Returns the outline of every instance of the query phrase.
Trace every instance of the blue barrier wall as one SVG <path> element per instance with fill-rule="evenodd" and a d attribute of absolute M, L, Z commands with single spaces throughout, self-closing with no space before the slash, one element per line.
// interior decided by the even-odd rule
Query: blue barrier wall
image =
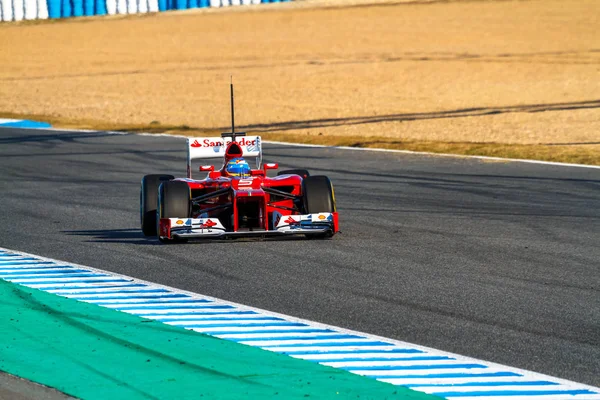
<path fill-rule="evenodd" d="M 62 0 L 48 0 L 47 2 L 48 8 L 49 18 L 61 18 L 61 6 Z"/>
<path fill-rule="evenodd" d="M 0 22 L 9 21 L 19 21 L 25 19 L 48 19 L 113 14 L 128 14 L 154 12 L 158 11 L 179 10 L 193 8 L 216 7 L 285 2 L 290 0 L 28 0 L 0 0 Z"/>

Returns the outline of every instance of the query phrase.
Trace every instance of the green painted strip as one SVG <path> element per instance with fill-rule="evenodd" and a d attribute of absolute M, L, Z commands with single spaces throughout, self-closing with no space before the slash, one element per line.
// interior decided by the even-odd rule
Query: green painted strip
<path fill-rule="evenodd" d="M 0 370 L 55 388 L 70 395 L 84 399 L 208 398 L 213 399 L 304 399 L 308 398 L 331 399 L 399 399 L 429 400 L 438 398 L 332 368 L 216 338 L 90 304 L 76 301 L 0 280 Z"/>

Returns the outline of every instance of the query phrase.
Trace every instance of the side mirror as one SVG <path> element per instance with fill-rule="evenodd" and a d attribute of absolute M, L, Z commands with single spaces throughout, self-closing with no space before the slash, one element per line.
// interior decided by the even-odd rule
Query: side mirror
<path fill-rule="evenodd" d="M 209 172 L 209 173 L 214 171 L 214 166 L 212 165 L 202 165 L 204 166 L 200 166 L 199 169 L 200 172 Z"/>
<path fill-rule="evenodd" d="M 278 164 L 276 163 L 265 163 L 264 166 L 264 170 L 278 169 Z"/>

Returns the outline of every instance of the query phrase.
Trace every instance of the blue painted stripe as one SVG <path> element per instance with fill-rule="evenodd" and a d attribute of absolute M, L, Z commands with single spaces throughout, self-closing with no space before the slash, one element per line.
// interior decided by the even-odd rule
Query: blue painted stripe
<path fill-rule="evenodd" d="M 456 383 L 435 383 L 437 384 L 427 383 L 403 384 L 401 386 L 412 387 L 459 387 L 482 386 L 551 386 L 553 385 L 560 386 L 560 384 L 555 382 L 545 381 L 505 381 L 501 382 L 495 381 L 476 381 L 478 382 Z"/>
<path fill-rule="evenodd" d="M 126 282 L 130 281 L 123 279 L 107 279 L 99 281 L 97 280 L 78 279 L 73 281 L 64 281 L 48 280 L 33 282 L 26 282 L 22 283 L 29 286 L 34 287 L 38 285 L 51 284 L 56 284 L 61 285 L 59 284 L 67 285 L 71 284 L 94 283 L 109 283 Z M 48 288 L 42 288 L 45 290 Z M 8 280 L 10 279 L 5 279 Z"/>
<path fill-rule="evenodd" d="M 0 265 L 4 266 L 7 265 L 20 265 L 31 266 L 39 264 L 42 265 L 49 265 L 47 264 L 57 265 L 56 263 L 48 261 L 39 261 L 35 263 L 29 262 L 22 262 L 25 261 L 36 261 L 33 259 L 31 260 L 18 260 L 0 261 Z"/>
<path fill-rule="evenodd" d="M 74 292 L 63 292 L 58 294 L 67 295 L 67 294 L 73 298 L 77 298 L 85 295 L 92 294 L 125 294 L 129 293 L 133 294 L 138 293 L 171 293 L 167 290 L 161 289 L 150 289 L 150 288 L 142 290 L 142 286 L 143 287 L 149 287 L 145 285 L 140 285 L 141 287 L 139 287 L 134 290 L 118 290 L 102 291 L 94 290 Z M 146 304 L 145 302 L 141 304 Z"/>
<path fill-rule="evenodd" d="M 69 297 L 77 300 L 94 302 L 101 301 L 107 298 L 108 304 L 113 304 L 111 303 L 119 304 L 124 303 L 116 300 L 120 300 L 127 301 L 133 299 L 134 297 L 147 296 L 159 296 L 161 295 L 166 296 L 171 293 L 156 293 L 149 291 L 144 290 L 140 288 L 129 291 L 125 291 L 122 293 L 118 293 L 113 296 L 112 293 L 106 293 L 105 292 L 106 296 L 92 296 L 89 294 L 85 294 L 81 295 L 73 294 L 65 295 L 65 297 Z M 140 305 L 145 304 L 146 300 L 142 299 L 142 302 L 139 303 Z M 117 295 L 121 294 L 121 296 Z"/>
<path fill-rule="evenodd" d="M 293 322 L 288 322 L 284 323 L 276 323 L 278 324 L 273 323 L 251 324 L 247 323 L 239 324 L 241 323 L 221 324 L 208 324 L 196 325 L 192 324 L 183 326 L 188 329 L 201 328 L 215 328 L 220 327 L 224 328 L 229 327 L 246 327 L 253 326 L 268 327 L 287 326 L 285 327 L 294 326 L 309 326 L 304 324 Z"/>
<path fill-rule="evenodd" d="M 254 338 L 234 338 L 226 339 L 231 341 L 240 342 L 265 341 L 290 341 L 295 340 L 318 341 L 327 341 L 331 339 L 354 339 L 358 337 L 354 335 L 336 334 L 331 335 L 315 336 L 304 336 L 282 337 L 270 337 Z M 315 343 L 314 345 L 319 345 L 319 343 Z"/>
<path fill-rule="evenodd" d="M 69 290 L 84 289 L 91 289 L 120 288 L 148 287 L 143 284 L 129 283 L 121 285 L 99 285 L 107 281 L 102 281 L 100 282 L 95 282 L 95 285 L 90 285 L 90 284 L 79 286 L 70 286 L 66 289 L 63 285 L 52 287 L 45 287 L 44 290 L 50 292 L 54 293 L 59 295 L 73 293 Z M 66 290 L 63 293 L 62 290 Z M 61 290 L 61 292 L 57 291 Z"/>
<path fill-rule="evenodd" d="M 116 300 L 136 300 L 151 299 L 174 298 L 189 298 L 190 296 L 184 294 L 168 293 L 163 294 L 152 295 L 142 296 L 135 295 L 131 296 L 116 296 L 112 297 L 92 296 L 78 297 L 77 300 L 98 300 L 97 303 L 112 303 Z"/>
<path fill-rule="evenodd" d="M 328 329 L 285 329 L 283 330 L 262 330 L 258 331 L 254 330 L 245 331 L 235 330 L 211 331 L 210 334 L 216 336 L 220 335 L 233 334 L 241 334 L 239 335 L 248 334 L 261 334 L 284 333 L 300 333 L 298 332 L 307 333 L 318 333 L 322 332 L 325 333 L 332 332 L 336 332 Z"/>
<path fill-rule="evenodd" d="M 22 261 L 27 260 L 31 261 L 36 260 L 40 260 L 39 258 L 29 257 L 22 257 L 18 259 Z M 0 257 L 21 257 L 17 254 L 2 254 Z M 1 260 L 0 262 L 2 262 Z"/>
<path fill-rule="evenodd" d="M 296 344 L 284 346 L 285 345 L 267 346 L 263 347 L 310 347 L 321 346 L 325 345 L 335 347 L 351 347 L 358 346 L 356 347 L 371 346 L 394 346 L 391 344 L 376 341 L 354 342 L 335 342 L 330 342 L 310 344 Z"/>
<path fill-rule="evenodd" d="M 68 276 L 60 277 L 53 277 L 56 278 L 80 278 L 101 277 L 108 277 L 110 276 L 105 274 L 87 273 L 76 273 Z M 41 278 L 33 277 L 26 275 L 19 275 L 3 278 L 9 280 L 18 280 L 22 282 L 32 281 Z M 47 283 L 58 282 L 66 282 L 64 281 L 58 281 L 54 280 Z M 41 282 L 35 282 L 40 284 Z"/>
<path fill-rule="evenodd" d="M 40 271 L 33 271 L 21 270 L 17 272 L 13 272 L 3 273 L 1 268 L 0 271 L 0 276 L 5 275 L 21 274 L 18 276 L 38 275 L 61 274 L 67 274 L 69 275 L 81 273 L 86 273 L 88 270 L 74 269 L 60 269 Z M 108 276 L 107 274 L 102 276 Z M 92 275 L 97 275 L 96 273 Z"/>
<path fill-rule="evenodd" d="M 33 264 L 24 264 L 21 266 L 13 266 L 11 267 L 3 265 L 2 266 L 1 270 L 12 270 L 27 271 L 35 269 L 45 270 L 43 269 L 65 268 L 71 268 L 73 267 L 52 264 L 44 265 L 35 264 L 31 263 Z"/>
<path fill-rule="evenodd" d="M 117 308 L 119 310 L 139 309 L 143 309 L 145 314 L 147 314 L 145 311 L 148 310 L 163 310 L 184 309 L 188 309 L 192 310 L 199 309 L 203 309 L 207 307 L 203 306 L 173 306 L 146 306 L 143 302 L 139 306 L 137 305 L 126 306 Z M 205 301 L 198 304 L 214 304 L 213 302 Z M 258 314 L 257 312 L 252 314 Z M 161 314 L 163 313 L 158 313 Z"/>
<path fill-rule="evenodd" d="M 184 316 L 188 317 L 193 320 L 194 316 L 203 315 L 210 315 L 215 309 L 214 313 L 218 314 L 221 313 L 217 310 L 233 310 L 236 308 L 228 305 L 218 304 L 206 304 L 205 306 L 199 305 L 198 309 L 202 310 L 206 309 L 206 312 L 190 313 L 147 313 L 142 310 L 136 313 L 137 315 L 157 317 L 165 316 L 167 320 L 171 317 L 176 316 Z M 105 306 L 109 304 L 116 306 L 119 306 L 120 303 L 112 303 L 96 302 L 95 300 L 94 304 Z M 175 320 L 179 320 L 182 318 L 172 318 Z M 161 318 L 152 318 L 157 320 L 161 320 Z"/>
<path fill-rule="evenodd" d="M 166 303 L 170 303 L 203 303 L 207 302 L 205 300 L 193 299 L 186 299 L 188 298 L 180 299 L 176 298 L 172 299 L 168 298 L 167 299 L 157 300 L 147 300 L 138 304 L 142 307 L 147 304 Z M 104 306 L 111 305 L 109 304 L 115 305 L 124 304 L 126 303 L 114 303 L 114 300 L 112 300 L 111 303 L 105 304 L 101 304 Z M 115 307 L 110 307 L 113 308 Z"/>
<path fill-rule="evenodd" d="M 381 371 L 390 370 L 403 370 L 436 369 L 451 369 L 462 368 L 467 369 L 482 368 L 484 369 L 489 367 L 479 364 L 472 364 L 466 363 L 464 364 L 445 364 L 423 365 L 395 366 L 356 366 L 340 367 L 338 368 L 350 371 L 359 370 Z"/>
<path fill-rule="evenodd" d="M 261 338 L 233 338 L 228 340 L 239 342 L 257 342 L 274 341 L 281 342 L 290 340 L 307 341 L 313 342 L 310 346 L 320 346 L 326 344 L 332 343 L 331 340 L 350 339 L 364 339 L 363 337 L 359 336 L 339 334 L 335 335 L 314 336 L 276 337 L 267 338 L 269 337 Z M 286 347 L 284 346 L 296 346 L 296 344 L 290 345 L 283 343 L 276 346 Z M 338 361 L 347 361 L 345 360 L 335 360 Z M 343 344 L 346 342 L 341 342 L 339 343 Z M 271 345 L 266 345 L 264 346 L 268 347 Z M 364 357 L 361 361 L 365 361 Z M 304 346 L 304 343 L 300 344 Z M 322 362 L 320 359 L 318 362 Z"/>
<path fill-rule="evenodd" d="M 340 333 L 334 333 L 330 335 L 316 336 L 288 336 L 262 337 L 240 338 L 225 338 L 234 342 L 261 342 L 268 341 L 303 340 L 321 340 L 326 341 L 332 339 L 353 339 L 357 337 L 352 335 L 347 335 Z M 304 330 L 300 331 L 297 330 L 289 332 L 290 334 L 297 335 L 300 333 L 322 333 L 320 332 L 311 332 L 307 330 L 305 332 Z M 262 332 L 250 332 L 253 333 L 264 333 Z M 314 346 L 318 345 L 316 342 Z M 281 331 L 276 333 L 282 333 Z"/>
<path fill-rule="evenodd" d="M 49 270 L 54 271 L 58 271 L 62 270 L 69 271 L 76 270 L 80 271 L 91 272 L 89 270 L 77 269 L 69 266 L 51 265 L 40 265 L 32 263 L 22 265 L 22 266 L 11 265 L 7 265 L 0 263 L 0 271 L 4 271 L 8 272 L 13 271 L 12 273 L 20 273 L 18 272 L 27 273 L 36 273 L 32 270 L 41 270 L 38 272 L 43 273 Z"/>
<path fill-rule="evenodd" d="M 237 320 L 245 320 L 245 315 L 240 317 L 228 318 L 223 317 L 219 317 L 205 318 L 201 321 L 229 321 L 233 322 Z M 277 321 L 281 321 L 281 319 L 274 318 L 268 317 L 261 318 L 253 318 L 252 321 L 254 322 L 247 322 L 249 323 L 270 322 Z M 188 321 L 186 315 L 182 315 L 182 318 L 175 321 L 171 321 L 169 322 Z M 150 315 L 144 313 L 140 313 L 140 315 L 144 315 L 146 317 Z M 196 322 L 199 320 L 195 320 Z"/>
<path fill-rule="evenodd" d="M 5 266 L 0 267 L 0 272 L 9 273 L 21 273 L 25 274 L 30 273 L 37 273 L 32 270 L 40 270 L 39 273 L 45 272 L 45 270 L 55 271 L 58 269 L 67 269 L 70 267 L 64 267 L 53 265 L 38 265 L 32 264 L 31 266 L 23 267 L 3 267 Z M 49 272 L 52 273 L 54 272 Z"/>
<path fill-rule="evenodd" d="M 204 312 L 200 314 L 189 315 L 185 315 L 185 320 L 207 320 L 202 316 L 213 315 L 250 315 L 254 314 L 255 315 L 259 313 L 251 311 L 235 311 L 233 312 Z M 173 318 L 170 317 L 166 318 L 151 318 L 154 320 L 162 322 L 174 322 L 181 321 L 181 318 Z M 114 308 L 119 311 L 124 310 L 121 308 Z"/>
<path fill-rule="evenodd" d="M 166 290 L 156 289 L 152 289 L 146 286 L 144 287 L 140 287 L 129 290 L 107 291 L 103 291 L 101 292 L 92 290 L 78 293 L 79 292 L 72 293 L 68 295 L 72 298 L 78 299 L 82 298 L 109 299 L 113 298 L 120 299 L 127 299 L 129 296 L 116 296 L 120 294 L 135 296 L 141 294 L 172 294 L 172 292 Z"/>
<path fill-rule="evenodd" d="M 475 378 L 498 377 L 522 377 L 522 375 L 514 372 L 500 371 L 502 372 L 492 372 L 480 373 L 476 372 L 462 373 L 436 373 L 432 374 L 408 375 L 399 371 L 395 374 L 377 375 L 369 375 L 370 378 L 377 379 L 411 378 L 443 379 L 448 378 Z"/>
<path fill-rule="evenodd" d="M 400 361 L 438 360 L 454 360 L 456 359 L 446 356 L 412 356 L 408 357 L 395 358 L 385 357 L 380 357 L 358 358 L 344 358 L 322 359 L 308 359 L 311 361 L 316 361 L 320 363 L 339 362 L 356 362 L 391 361 L 395 362 Z"/>
<path fill-rule="evenodd" d="M 355 354 L 370 353 L 380 353 L 387 354 L 398 353 L 407 354 L 424 353 L 424 351 L 413 349 L 391 348 L 392 349 L 368 350 L 351 350 L 351 353 Z M 291 355 L 307 355 L 330 354 L 347 354 L 348 350 L 328 349 L 326 350 L 320 350 L 304 351 L 300 350 L 288 351 L 280 351 L 281 353 Z"/>
<path fill-rule="evenodd" d="M 486 391 L 462 392 L 438 392 L 434 394 L 439 397 L 469 397 L 492 396 L 530 396 L 553 395 L 570 395 L 593 394 L 598 394 L 598 392 L 594 392 L 586 389 L 577 389 L 575 390 L 545 390 L 523 391 L 512 390 Z"/>

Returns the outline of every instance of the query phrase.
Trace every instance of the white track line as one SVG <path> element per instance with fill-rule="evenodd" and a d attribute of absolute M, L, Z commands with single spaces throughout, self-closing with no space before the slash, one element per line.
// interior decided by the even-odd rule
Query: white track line
<path fill-rule="evenodd" d="M 585 168 L 600 169 L 600 166 L 580 164 L 542 161 L 523 159 L 516 159 L 496 157 L 452 154 L 442 153 L 424 152 L 405 150 L 384 149 L 351 147 L 345 146 L 329 146 L 323 145 L 301 144 L 286 142 L 282 142 L 268 141 L 264 140 L 263 143 L 277 144 L 282 145 L 304 147 L 327 148 L 347 150 L 358 151 L 367 151 L 380 152 L 399 153 L 415 155 L 421 155 L 447 157 L 462 158 L 468 158 L 494 161 L 515 162 L 558 166 L 567 167 L 578 167 Z"/>
<path fill-rule="evenodd" d="M 452 154 L 442 153 L 424 152 L 405 150 L 384 149 L 370 148 L 363 148 L 343 146 L 333 146 L 272 141 L 263 140 L 264 143 L 298 147 L 321 148 L 326 148 L 356 151 L 364 151 L 381 152 L 396 153 L 414 155 L 422 155 L 438 157 L 448 157 L 487 160 L 491 161 L 514 162 L 557 166 L 564 167 L 574 167 L 583 168 L 600 169 L 600 166 L 592 165 L 568 163 L 541 161 L 537 160 L 517 159 L 495 157 Z M 135 135 L 157 137 L 188 138 L 188 136 L 154 133 L 136 133 L 105 131 L 84 130 L 70 129 L 47 128 L 47 130 L 70 132 L 99 132 L 118 135 L 125 135 L 130 134 Z"/>

